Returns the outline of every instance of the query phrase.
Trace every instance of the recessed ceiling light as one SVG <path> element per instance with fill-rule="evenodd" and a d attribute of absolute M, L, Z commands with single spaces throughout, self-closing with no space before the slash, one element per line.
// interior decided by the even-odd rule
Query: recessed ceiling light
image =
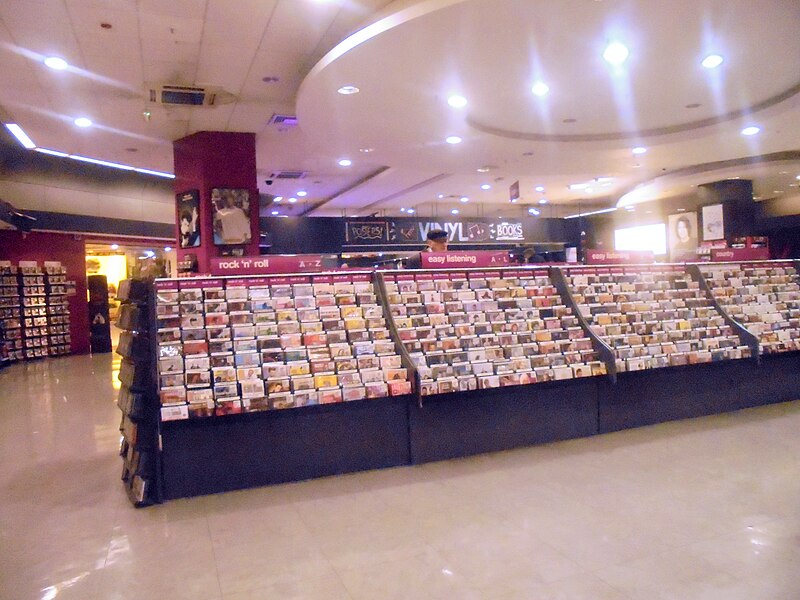
<path fill-rule="evenodd" d="M 585 187 L 585 192 L 589 194 L 593 193 L 593 189 L 591 187 L 587 187 L 586 189 Z"/>
<path fill-rule="evenodd" d="M 273 200 L 273 202 L 278 203 L 282 201 L 283 199 L 283 197 L 281 196 L 276 196 Z"/>
<path fill-rule="evenodd" d="M 347 85 L 340 87 L 337 91 L 338 93 L 344 95 L 350 95 L 355 94 L 360 92 L 360 89 L 358 87 L 351 85 Z"/>
<path fill-rule="evenodd" d="M 173 248 L 169 246 L 165 246 L 164 249 L 165 252 L 170 252 L 172 249 Z"/>
<path fill-rule="evenodd" d="M 460 211 L 457 209 L 455 208 L 451 210 L 451 214 L 455 215 L 459 214 Z"/>
<path fill-rule="evenodd" d="M 545 189 L 544 186 L 543 186 L 540 185 L 535 187 L 535 191 L 537 192 L 544 193 Z"/>
<path fill-rule="evenodd" d="M 32 149 L 37 148 L 35 144 L 19 125 L 11 123 L 12 124 L 6 124 L 6 127 L 11 134 L 27 149 Z"/>
<path fill-rule="evenodd" d="M 462 138 L 458 136 L 448 136 L 445 141 L 449 144 L 458 144 L 462 142 Z"/>
<path fill-rule="evenodd" d="M 680 212 L 684 212 L 687 210 L 684 208 L 678 208 L 677 211 Z"/>
<path fill-rule="evenodd" d="M 275 216 L 279 214 L 279 211 L 275 210 L 270 213 L 274 216 Z"/>
<path fill-rule="evenodd" d="M 298 201 L 296 197 L 290 197 L 288 200 L 289 203 L 293 204 L 297 202 Z"/>
<path fill-rule="evenodd" d="M 603 53 L 603 58 L 610 64 L 617 66 L 622 65 L 627 59 L 629 55 L 629 51 L 626 46 L 619 42 L 611 42 L 605 49 Z"/>
<path fill-rule="evenodd" d="M 110 248 L 113 250 L 117 250 L 119 249 L 119 245 L 115 243 L 113 244 L 111 244 Z"/>
<path fill-rule="evenodd" d="M 360 147 L 359 152 L 364 153 L 370 153 L 374 151 L 374 148 L 361 148 Z"/>
<path fill-rule="evenodd" d="M 518 202 L 518 198 L 511 198 L 510 201 L 512 203 L 516 203 Z"/>
<path fill-rule="evenodd" d="M 74 124 L 79 127 L 83 128 L 87 128 L 92 126 L 93 124 L 91 120 L 85 117 L 79 117 L 74 120 Z"/>
<path fill-rule="evenodd" d="M 404 212 L 402 213 L 406 212 L 406 208 L 405 207 L 401 207 L 400 210 L 400 212 Z"/>
<path fill-rule="evenodd" d="M 773 193 L 777 194 L 781 194 L 785 192 L 782 190 L 773 190 Z"/>
<path fill-rule="evenodd" d="M 609 177 L 605 176 L 603 177 L 598 177 L 594 180 L 598 183 L 603 184 L 611 183 L 614 179 L 613 177 Z"/>
<path fill-rule="evenodd" d="M 632 154 L 637 155 L 641 155 L 646 153 L 647 152 L 647 148 L 639 146 L 640 147 L 635 147 L 631 149 Z"/>
<path fill-rule="evenodd" d="M 637 163 L 637 164 L 632 165 L 632 168 L 640 168 L 641 166 L 641 165 Z"/>
<path fill-rule="evenodd" d="M 531 92 L 535 95 L 541 97 L 547 95 L 550 89 L 548 85 L 542 81 L 538 81 L 533 84 L 531 88 Z"/>
<path fill-rule="evenodd" d="M 538 202 L 540 205 L 544 205 L 548 203 L 548 202 L 547 198 L 540 198 Z"/>
<path fill-rule="evenodd" d="M 54 70 L 63 70 L 68 69 L 69 65 L 66 60 L 62 58 L 53 56 L 45 58 L 43 62 L 48 67 Z"/>
<path fill-rule="evenodd" d="M 299 197 L 305 197 L 307 194 L 308 193 L 304 190 L 300 190 L 302 191 L 298 191 L 296 195 Z"/>
<path fill-rule="evenodd" d="M 796 178 L 798 180 L 800 180 L 800 175 L 797 175 Z"/>
<path fill-rule="evenodd" d="M 463 96 L 457 95 L 453 95 L 448 98 L 448 104 L 452 107 L 457 108 L 461 108 L 467 105 L 467 100 Z"/>
<path fill-rule="evenodd" d="M 529 214 L 533 215 L 535 216 L 540 214 L 540 212 L 538 209 L 534 208 L 529 208 L 528 210 Z"/>
<path fill-rule="evenodd" d="M 411 208 L 410 208 L 406 210 L 407 214 L 411 214 L 415 213 L 415 209 Z"/>
<path fill-rule="evenodd" d="M 485 173 L 490 171 L 490 167 L 488 166 L 485 166 L 477 168 L 477 172 L 481 173 Z"/>
<path fill-rule="evenodd" d="M 584 190 L 589 187 L 588 184 L 584 183 L 579 183 L 575 184 L 570 184 L 567 189 L 574 190 Z"/>
<path fill-rule="evenodd" d="M 760 132 L 760 127 L 756 126 L 749 126 L 742 129 L 741 132 L 742 135 L 749 136 L 755 135 Z"/>
<path fill-rule="evenodd" d="M 703 59 L 701 63 L 704 68 L 709 69 L 713 69 L 721 65 L 724 60 L 722 56 L 715 54 L 711 54 Z"/>
<path fill-rule="evenodd" d="M 343 158 L 345 159 L 340 159 L 338 162 L 339 166 L 346 167 L 348 167 L 352 165 L 352 161 L 349 159 Z"/>
<path fill-rule="evenodd" d="M 469 197 L 465 196 L 463 196 L 460 198 L 460 202 L 465 203 L 469 202 Z"/>
<path fill-rule="evenodd" d="M 483 184 L 480 186 L 482 190 L 487 190 L 491 189 L 491 185 L 489 184 Z"/>

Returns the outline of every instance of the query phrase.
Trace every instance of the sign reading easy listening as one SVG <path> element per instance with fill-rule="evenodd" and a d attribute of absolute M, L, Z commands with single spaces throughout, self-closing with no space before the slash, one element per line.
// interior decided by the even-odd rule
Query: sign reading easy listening
<path fill-rule="evenodd" d="M 430 230 L 442 230 L 446 232 L 450 243 L 478 244 L 487 244 L 507 242 L 523 242 L 525 238 L 521 221 L 501 221 L 497 222 L 464 220 L 453 221 L 449 220 L 393 219 L 373 218 L 375 219 L 351 219 L 346 221 L 346 246 L 417 245 L 423 244 Z"/>
<path fill-rule="evenodd" d="M 585 250 L 586 264 L 645 264 L 654 262 L 654 255 L 652 251 L 614 251 L 593 249 Z"/>
<path fill-rule="evenodd" d="M 421 258 L 421 266 L 426 269 L 449 268 L 482 267 L 504 266 L 510 263 L 508 252 L 482 251 L 464 252 L 423 252 L 420 254 Z"/>
<path fill-rule="evenodd" d="M 263 255 L 261 256 L 227 257 L 215 257 L 210 260 L 210 271 L 212 275 L 253 275 L 275 273 L 316 272 L 325 270 L 322 255 Z"/>

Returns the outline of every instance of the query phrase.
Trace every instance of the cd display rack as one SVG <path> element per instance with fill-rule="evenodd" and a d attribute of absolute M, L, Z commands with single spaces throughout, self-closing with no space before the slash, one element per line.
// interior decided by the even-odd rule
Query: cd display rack
<path fill-rule="evenodd" d="M 46 358 L 49 354 L 49 340 L 47 310 L 47 298 L 44 273 L 37 263 L 20 263 L 18 276 L 20 296 L 22 301 L 22 328 L 23 358 L 28 359 Z"/>
<path fill-rule="evenodd" d="M 384 274 L 387 297 L 394 325 L 420 376 L 422 396 L 522 385 L 540 382 L 605 375 L 606 367 L 593 348 L 593 344 L 570 309 L 562 300 L 552 283 L 546 270 L 538 273 L 528 270 L 505 269 L 493 272 L 470 271 L 451 273 Z"/>
<path fill-rule="evenodd" d="M 613 268 L 579 268 L 565 269 L 565 276 L 576 305 L 594 333 L 615 352 L 615 372 L 632 371 L 745 358 L 749 358 L 752 352 L 705 294 L 699 282 L 693 280 L 682 265 L 657 265 Z"/>
<path fill-rule="evenodd" d="M 405 395 L 412 392 L 410 371 L 393 340 L 369 272 L 348 274 L 257 278 L 164 280 L 156 282 L 156 327 L 158 383 L 162 421 L 211 417 Z"/>
<path fill-rule="evenodd" d="M 19 294 L 18 267 L 4 261 L 0 266 L 0 364 L 9 364 L 23 359 L 21 311 L 21 303 Z"/>
<path fill-rule="evenodd" d="M 48 352 L 50 356 L 59 356 L 69 354 L 71 345 L 69 308 L 67 298 L 66 269 L 62 265 L 46 263 L 45 268 L 45 287 L 47 307 Z"/>
<path fill-rule="evenodd" d="M 158 400 L 153 379 L 154 359 L 151 349 L 150 326 L 154 318 L 149 285 L 139 280 L 124 280 L 119 284 L 118 299 L 122 302 L 117 325 L 121 330 L 117 353 L 122 357 L 119 374 L 120 386 L 117 404 L 122 412 L 120 427 L 121 435 L 120 454 L 123 460 L 122 479 L 129 498 L 135 506 L 144 506 L 160 500 L 158 469 Z"/>
<path fill-rule="evenodd" d="M 762 355 L 800 350 L 800 276 L 796 265 L 790 261 L 764 263 L 703 265 L 702 273 L 714 298 L 729 316 L 744 327 L 757 338 Z"/>

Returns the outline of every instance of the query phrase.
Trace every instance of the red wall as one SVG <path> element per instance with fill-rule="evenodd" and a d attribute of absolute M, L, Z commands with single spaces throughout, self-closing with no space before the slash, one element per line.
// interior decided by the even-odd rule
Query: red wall
<path fill-rule="evenodd" d="M 70 326 L 72 353 L 86 354 L 90 351 L 85 254 L 85 241 L 72 234 L 44 233 L 34 232 L 26 234 L 16 231 L 0 230 L 0 260 L 9 260 L 14 264 L 24 260 L 37 261 L 42 268 L 45 261 L 59 261 L 67 270 L 67 280 L 75 280 L 77 294 L 68 298 L 70 309 Z"/>
<path fill-rule="evenodd" d="M 259 195 L 257 181 L 255 143 L 255 134 L 238 132 L 219 132 L 201 131 L 173 142 L 175 180 L 173 185 L 176 195 L 196 188 L 199 192 L 200 204 L 201 247 L 181 250 L 179 246 L 179 218 L 176 205 L 176 245 L 179 262 L 186 253 L 196 254 L 200 273 L 209 273 L 209 259 L 220 255 L 220 248 L 213 244 L 213 211 L 211 205 L 211 192 L 213 188 L 242 188 L 250 190 L 251 243 L 245 247 L 244 255 L 259 255 Z"/>

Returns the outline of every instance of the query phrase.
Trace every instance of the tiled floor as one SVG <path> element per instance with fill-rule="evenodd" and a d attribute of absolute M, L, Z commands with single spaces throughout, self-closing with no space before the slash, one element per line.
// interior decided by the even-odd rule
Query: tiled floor
<path fill-rule="evenodd" d="M 800 587 L 800 402 L 635 430 L 593 438 L 422 466 L 371 472 L 173 502 L 139 511 L 130 507 L 118 479 L 120 470 L 112 356 L 67 358 L 14 366 L 0 373 L 0 598 L 18 600 L 112 600 L 391 599 L 643 599 L 798 600 Z"/>

